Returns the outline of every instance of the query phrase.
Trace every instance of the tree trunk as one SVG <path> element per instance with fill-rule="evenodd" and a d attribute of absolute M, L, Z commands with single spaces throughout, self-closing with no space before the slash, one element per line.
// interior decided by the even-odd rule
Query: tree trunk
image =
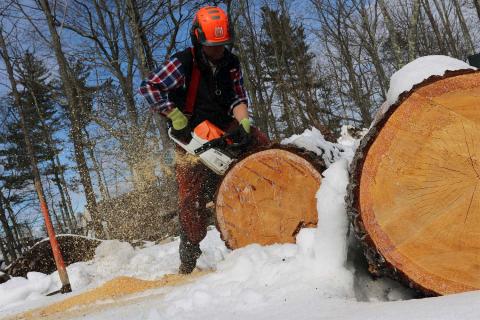
<path fill-rule="evenodd" d="M 64 228 L 62 224 L 61 220 L 58 215 L 55 209 L 55 206 L 52 200 L 51 208 L 52 208 L 51 212 L 52 212 L 54 217 L 57 224 L 58 232 L 62 234 L 64 234 L 65 233 Z"/>
<path fill-rule="evenodd" d="M 217 225 L 224 241 L 228 247 L 233 249 L 245 246 L 252 243 L 258 243 L 262 245 L 277 243 L 295 242 L 295 236 L 302 227 L 315 227 L 318 219 L 316 194 L 320 186 L 322 178 L 321 173 L 325 168 L 323 161 L 302 149 L 292 146 L 272 146 L 249 155 L 233 164 L 219 185 L 215 202 Z"/>
<path fill-rule="evenodd" d="M 473 2 L 475 6 L 476 10 L 479 20 L 480 20 L 480 0 L 473 0 Z"/>
<path fill-rule="evenodd" d="M 452 0 L 455 8 L 456 14 L 458 18 L 462 30 L 462 34 L 465 38 L 465 41 L 467 45 L 468 51 L 469 49 L 468 55 L 476 53 L 475 52 L 475 47 L 473 41 L 471 37 L 470 32 L 465 20 L 464 16 L 462 12 L 461 6 L 458 0 Z"/>
<path fill-rule="evenodd" d="M 441 34 L 437 23 L 433 15 L 429 2 L 431 0 L 422 0 L 422 3 L 424 8 L 424 12 L 426 13 L 432 28 L 435 34 L 436 39 L 439 46 L 442 54 L 446 55 L 450 52 L 446 49 L 443 38 Z"/>
<path fill-rule="evenodd" d="M 267 134 L 279 137 L 279 133 L 276 124 L 276 118 L 270 118 L 271 107 L 268 103 L 268 95 L 265 80 L 265 73 L 261 64 L 263 59 L 260 54 L 259 48 L 260 46 L 254 24 L 250 13 L 249 0 L 238 1 L 239 5 L 239 14 L 241 14 L 247 28 L 238 30 L 238 38 L 242 38 L 242 33 L 245 40 L 237 42 L 237 47 L 239 51 L 239 56 L 242 63 L 244 74 L 246 76 L 245 81 L 246 88 L 253 102 L 253 106 L 254 120 L 260 129 Z"/>
<path fill-rule="evenodd" d="M 48 25 L 52 40 L 52 44 L 57 60 L 60 74 L 65 92 L 68 100 L 69 110 L 68 114 L 71 124 L 71 133 L 74 146 L 74 152 L 81 182 L 84 188 L 85 195 L 87 202 L 86 206 L 92 218 L 94 231 L 97 237 L 102 237 L 102 227 L 97 209 L 95 195 L 91 181 L 90 175 L 83 149 L 83 144 L 82 125 L 80 120 L 81 112 L 79 97 L 81 96 L 77 87 L 77 81 L 72 75 L 69 65 L 63 52 L 59 36 L 55 27 L 54 19 L 47 0 L 39 0 Z"/>
<path fill-rule="evenodd" d="M 373 65 L 375 66 L 376 74 L 378 78 L 378 81 L 381 92 L 382 98 L 385 99 L 388 86 L 388 79 L 385 72 L 381 59 L 378 53 L 378 45 L 376 37 L 376 30 L 371 30 L 370 25 L 370 21 L 369 14 L 365 6 L 365 2 L 361 1 L 361 7 L 359 11 L 362 19 L 362 25 L 363 30 L 357 28 L 353 22 L 352 26 L 363 43 L 372 60 Z"/>
<path fill-rule="evenodd" d="M 23 247 L 22 238 L 19 231 L 19 227 L 16 221 L 14 213 L 9 202 L 9 199 L 6 198 L 1 189 L 0 192 L 0 203 L 2 207 L 6 212 L 5 211 L 5 216 L 7 220 L 7 226 L 8 224 L 8 219 L 10 219 L 12 226 L 10 229 L 12 230 L 14 241 L 14 246 L 17 251 L 18 254 L 21 254 L 22 252 Z M 8 211 L 8 216 L 7 214 Z"/>
<path fill-rule="evenodd" d="M 416 55 L 417 37 L 417 29 L 418 21 L 420 13 L 420 0 L 413 0 L 412 7 L 412 13 L 409 24 L 408 37 L 408 55 L 409 61 L 413 61 L 414 60 Z"/>
<path fill-rule="evenodd" d="M 56 158 L 56 161 L 57 165 L 60 170 L 59 174 L 62 187 L 63 187 L 64 193 L 66 200 L 67 210 L 66 212 L 69 217 L 69 220 L 71 220 L 75 231 L 78 227 L 78 223 L 76 219 L 72 204 L 71 198 L 69 193 L 68 186 L 65 179 L 63 167 L 57 154 Z"/>
<path fill-rule="evenodd" d="M 6 245 L 8 253 L 11 259 L 13 260 L 17 259 L 17 255 L 15 249 L 16 245 L 14 237 L 11 229 L 8 223 L 2 199 L 0 199 L 0 221 L 1 223 L 6 236 Z"/>
<path fill-rule="evenodd" d="M 126 0 L 127 11 L 129 18 L 130 24 L 130 28 L 134 37 L 134 44 L 137 57 L 139 63 L 139 67 L 142 78 L 146 78 L 150 72 L 155 68 L 155 62 L 152 54 L 152 50 L 149 43 L 144 31 L 145 29 L 143 25 L 141 17 L 138 9 L 138 5 L 136 0 Z"/>
<path fill-rule="evenodd" d="M 61 181 L 59 172 L 61 171 L 55 160 L 56 159 L 58 160 L 58 164 L 61 165 L 61 164 L 56 153 L 55 148 L 53 141 L 52 133 L 49 128 L 45 122 L 42 114 L 39 107 L 37 98 L 34 94 L 33 88 L 30 88 L 29 92 L 31 93 L 35 106 L 38 115 L 41 123 L 42 132 L 44 140 L 47 144 L 51 166 L 52 166 L 54 177 L 54 182 L 59 192 L 61 199 L 61 205 L 66 212 L 68 212 L 67 202 Z M 70 231 L 73 232 L 74 228 L 71 220 L 68 214 L 66 222 L 68 226 Z"/>
<path fill-rule="evenodd" d="M 409 92 L 402 94 L 399 100 L 386 112 L 381 114 L 358 148 L 350 170 L 351 174 L 347 200 L 348 212 L 354 222 L 355 233 L 362 241 L 370 266 L 370 271 L 377 275 L 386 275 L 403 281 L 427 295 L 440 295 L 480 289 L 480 276 L 477 263 L 480 252 L 478 233 L 480 166 L 477 160 L 480 156 L 480 144 L 477 138 L 480 121 L 478 110 L 478 96 L 480 92 L 480 71 L 461 70 L 447 73 L 444 77 L 433 77 L 416 86 Z"/>
<path fill-rule="evenodd" d="M 99 185 L 100 193 L 102 197 L 103 200 L 109 199 L 110 197 L 109 193 L 102 177 L 101 170 L 100 166 L 95 155 L 94 144 L 94 143 L 90 138 L 89 134 L 87 130 L 85 130 L 85 137 L 86 141 L 85 144 L 91 160 L 92 161 L 94 170 L 97 176 L 97 180 Z"/>
<path fill-rule="evenodd" d="M 439 0 L 433 0 L 434 3 L 440 17 L 445 30 L 447 41 L 447 43 L 450 48 L 451 52 L 454 57 L 459 58 L 459 54 L 456 42 L 453 36 L 452 29 L 449 20 L 445 5 L 444 0 L 440 0 L 441 4 L 440 5 Z"/>
<path fill-rule="evenodd" d="M 403 61 L 398 40 L 394 24 L 392 20 L 389 12 L 384 0 L 378 0 L 385 22 L 387 29 L 389 33 L 390 40 L 392 47 L 393 52 L 395 59 L 395 67 L 398 69 L 403 63 Z"/>
<path fill-rule="evenodd" d="M 0 251 L 2 255 L 4 261 L 7 266 L 10 264 L 11 260 L 9 258 L 8 253 L 3 240 L 0 237 Z"/>

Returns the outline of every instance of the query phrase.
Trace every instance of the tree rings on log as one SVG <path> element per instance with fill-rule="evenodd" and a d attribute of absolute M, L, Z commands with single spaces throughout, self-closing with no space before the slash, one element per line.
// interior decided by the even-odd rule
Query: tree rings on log
<path fill-rule="evenodd" d="M 296 235 L 302 227 L 315 227 L 318 219 L 316 195 L 322 179 L 321 173 L 325 168 L 323 162 L 302 149 L 291 146 L 274 146 L 269 148 L 253 153 L 233 164 L 220 183 L 216 198 L 216 212 L 217 226 L 227 246 L 233 249 L 242 247 L 254 243 L 265 245 L 277 243 L 294 243 Z"/>
<path fill-rule="evenodd" d="M 361 143 L 351 167 L 351 179 L 349 187 L 348 211 L 354 219 L 355 231 L 364 242 L 371 270 L 380 275 L 387 275 L 404 281 L 428 295 L 441 295 L 480 289 L 480 72 L 449 72 L 443 77 L 432 77 L 401 96 L 399 100 L 370 131 Z"/>

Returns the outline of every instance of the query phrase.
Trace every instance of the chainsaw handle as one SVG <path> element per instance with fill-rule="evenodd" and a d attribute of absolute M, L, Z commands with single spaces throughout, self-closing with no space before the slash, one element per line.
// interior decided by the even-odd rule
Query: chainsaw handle
<path fill-rule="evenodd" d="M 226 134 L 218 138 L 212 140 L 206 143 L 200 147 L 194 150 L 194 152 L 197 156 L 198 155 L 212 148 L 220 147 L 220 148 L 225 146 L 227 144 L 227 140 L 229 136 L 229 134 Z"/>

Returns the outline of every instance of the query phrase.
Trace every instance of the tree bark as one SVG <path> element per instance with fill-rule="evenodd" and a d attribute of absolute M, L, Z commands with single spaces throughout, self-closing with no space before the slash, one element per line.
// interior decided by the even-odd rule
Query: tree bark
<path fill-rule="evenodd" d="M 17 259 L 17 256 L 15 248 L 16 247 L 15 242 L 15 240 L 11 229 L 8 223 L 8 222 L 3 204 L 3 200 L 1 198 L 0 200 L 0 221 L 1 223 L 6 236 L 6 245 L 7 251 L 11 259 L 13 260 Z"/>
<path fill-rule="evenodd" d="M 424 12 L 425 12 L 429 20 L 431 26 L 433 30 L 438 44 L 440 48 L 442 54 L 448 55 L 449 52 L 445 46 L 443 38 L 441 34 L 437 23 L 433 15 L 430 5 L 429 0 L 421 0 L 424 8 Z"/>
<path fill-rule="evenodd" d="M 467 45 L 468 51 L 469 49 L 468 55 L 470 55 L 475 53 L 475 47 L 472 38 L 470 34 L 470 31 L 467 25 L 462 11 L 461 6 L 458 0 L 452 0 L 453 3 L 455 8 L 456 14 L 460 24 L 462 31 L 463 36 L 465 37 L 465 41 Z"/>
<path fill-rule="evenodd" d="M 250 5 L 248 0 L 238 1 L 238 9 L 239 13 L 243 18 L 246 27 L 237 31 L 238 38 L 243 40 L 237 41 L 237 47 L 239 51 L 239 56 L 242 63 L 246 88 L 253 102 L 252 109 L 256 125 L 264 132 L 271 136 L 279 138 L 279 133 L 276 124 L 276 120 L 270 113 L 272 108 L 268 101 L 268 95 L 265 78 L 264 69 L 261 64 L 262 59 L 258 37 L 251 15 Z"/>
<path fill-rule="evenodd" d="M 360 6 L 359 11 L 362 21 L 361 25 L 362 29 L 357 28 L 355 23 L 351 19 L 351 26 L 355 31 L 357 35 L 362 41 L 364 45 L 372 60 L 373 65 L 375 66 L 376 74 L 378 78 L 378 81 L 381 92 L 382 98 L 385 99 L 388 86 L 388 79 L 386 75 L 384 67 L 380 57 L 378 53 L 378 44 L 376 38 L 375 39 L 376 30 L 371 30 L 370 23 L 371 23 L 367 9 L 363 0 L 359 3 Z"/>
<path fill-rule="evenodd" d="M 97 176 L 97 180 L 99 185 L 100 193 L 102 197 L 103 200 L 110 199 L 110 195 L 103 178 L 102 177 L 101 168 L 99 164 L 95 155 L 95 150 L 94 143 L 90 138 L 89 134 L 87 130 L 85 130 L 85 137 L 86 141 L 85 144 L 87 148 L 90 158 L 93 164 L 93 168 Z"/>
<path fill-rule="evenodd" d="M 450 22 L 449 21 L 448 16 L 445 5 L 444 0 L 433 0 L 434 3 L 440 17 L 445 30 L 447 41 L 447 43 L 450 48 L 451 52 L 454 57 L 459 58 L 459 54 L 455 39 L 454 39 Z M 438 2 L 441 1 L 441 4 Z"/>
<path fill-rule="evenodd" d="M 477 15 L 480 21 L 480 0 L 472 0 L 474 4 L 476 9 Z"/>
<path fill-rule="evenodd" d="M 412 7 L 412 12 L 409 24 L 408 37 L 408 55 L 409 61 L 413 61 L 414 60 L 416 55 L 417 37 L 417 29 L 418 21 L 420 13 L 420 0 L 413 0 Z"/>
<path fill-rule="evenodd" d="M 380 6 L 390 38 L 390 40 L 392 47 L 393 52 L 395 59 L 395 66 L 398 70 L 402 65 L 403 61 L 398 40 L 394 24 L 384 0 L 377 0 Z"/>
<path fill-rule="evenodd" d="M 137 57 L 139 64 L 140 71 L 142 78 L 146 78 L 150 72 L 154 69 L 156 64 L 154 60 L 151 47 L 149 43 L 146 35 L 144 31 L 145 29 L 138 9 L 138 5 L 137 0 L 126 0 L 127 12 L 130 22 L 130 28 L 134 37 L 134 44 Z"/>
<path fill-rule="evenodd" d="M 0 238 L 0 251 L 2 255 L 4 261 L 7 266 L 10 264 L 11 260 L 9 259 L 8 252 L 5 246 L 4 242 L 2 238 Z"/>
<path fill-rule="evenodd" d="M 16 242 L 16 247 L 18 255 L 19 253 L 20 255 L 23 251 L 27 246 L 27 245 L 24 240 L 23 234 L 21 231 L 20 225 L 18 224 L 16 219 L 15 214 L 11 206 L 9 199 L 5 197 L 3 193 L 0 190 L 0 201 L 3 201 L 3 204 L 5 209 L 8 213 L 8 219 L 9 217 L 12 225 L 13 234 Z"/>

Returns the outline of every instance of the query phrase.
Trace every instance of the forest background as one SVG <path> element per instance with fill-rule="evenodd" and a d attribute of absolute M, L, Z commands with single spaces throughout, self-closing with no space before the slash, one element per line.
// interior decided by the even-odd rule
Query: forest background
<path fill-rule="evenodd" d="M 246 0 L 230 1 L 144 0 L 3 0 L 0 5 L 0 252 L 6 264 L 21 255 L 35 240 L 45 235 L 37 190 L 34 186 L 35 170 L 57 232 L 94 235 L 101 238 L 146 239 L 158 240 L 172 232 L 176 207 L 176 186 L 172 172 L 174 164 L 173 147 L 167 137 L 165 119 L 150 112 L 138 91 L 141 80 L 173 53 L 190 46 L 189 31 L 194 12 L 203 5 L 220 5 L 227 11 L 235 28 L 235 43 L 232 49 L 240 58 L 246 87 L 249 96 L 251 117 L 257 126 L 276 141 L 313 127 L 319 129 L 327 139 L 334 140 L 343 124 L 359 128 L 368 127 L 387 94 L 390 75 L 410 61 L 424 55 L 446 55 L 462 60 L 480 51 L 480 0 Z"/>

